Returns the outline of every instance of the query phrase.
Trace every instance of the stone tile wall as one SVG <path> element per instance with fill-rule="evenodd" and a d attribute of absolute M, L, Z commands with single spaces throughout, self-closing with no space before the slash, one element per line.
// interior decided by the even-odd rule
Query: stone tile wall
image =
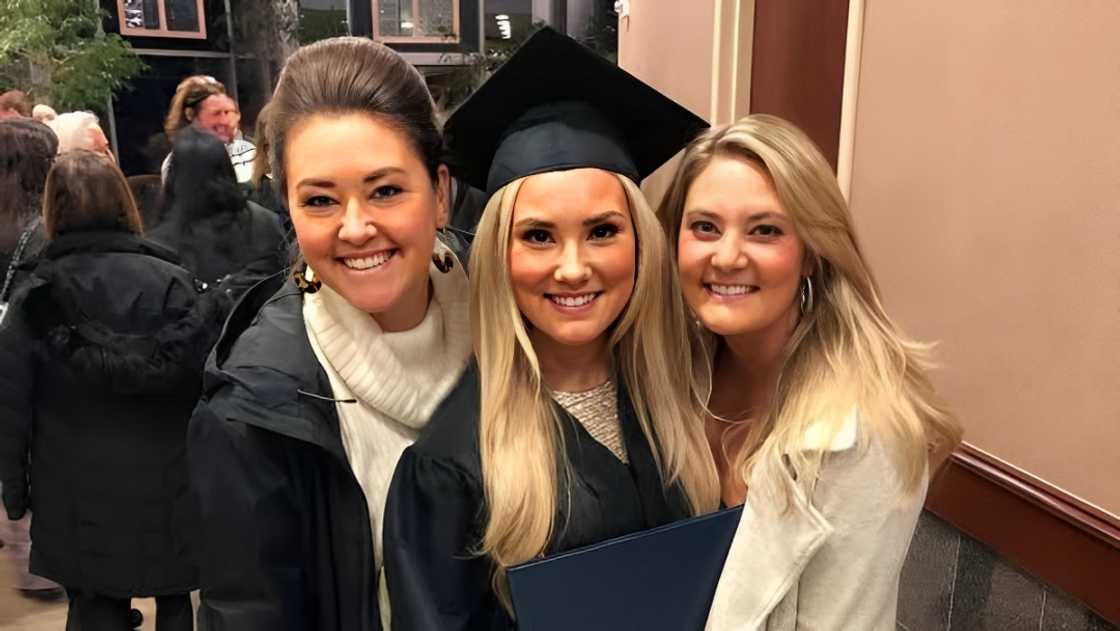
<path fill-rule="evenodd" d="M 903 631 L 1119 631 L 1120 627 L 1110 624 L 1067 595 L 1021 571 L 1003 560 L 987 547 L 963 534 L 928 512 L 922 515 L 900 580 L 898 627 Z M 1120 599 L 1120 585 L 1116 595 Z"/>

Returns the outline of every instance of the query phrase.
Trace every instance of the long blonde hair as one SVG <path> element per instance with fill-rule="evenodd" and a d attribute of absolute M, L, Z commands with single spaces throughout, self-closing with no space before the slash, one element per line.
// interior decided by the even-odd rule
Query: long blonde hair
<path fill-rule="evenodd" d="M 561 427 L 542 377 L 539 363 L 511 287 L 508 257 L 514 206 L 522 180 L 516 180 L 494 193 L 484 210 L 473 245 L 470 263 L 472 328 L 481 384 L 480 451 L 488 519 L 479 552 L 490 556 L 496 567 L 494 587 L 508 608 L 504 585 L 505 569 L 543 554 L 553 533 L 560 476 L 568 474 Z M 718 480 L 702 427 L 703 407 L 692 386 L 690 350 L 685 336 L 684 307 L 668 247 L 655 215 L 635 184 L 618 175 L 627 195 L 638 244 L 636 282 L 630 301 L 612 329 L 610 343 L 615 365 L 666 485 L 679 482 L 694 514 L 716 508 L 719 496 Z"/>
<path fill-rule="evenodd" d="M 878 288 L 856 238 L 850 213 L 829 165 L 813 142 L 798 128 L 777 116 L 751 115 L 731 125 L 709 130 L 690 145 L 658 211 L 676 251 L 687 192 L 698 175 L 718 156 L 745 159 L 761 166 L 770 176 L 779 199 L 805 244 L 811 267 L 814 307 L 802 316 L 789 341 L 777 386 L 764 415 L 744 427 L 742 448 L 730 456 L 732 470 L 740 472 L 744 481 L 778 482 L 760 487 L 779 490 L 788 501 L 789 476 L 764 477 L 791 466 L 801 490 L 809 494 L 818 477 L 826 450 L 806 450 L 801 447 L 811 428 L 828 444 L 835 438 L 852 408 L 859 409 L 861 448 L 866 448 L 873 435 L 884 447 L 895 467 L 901 492 L 912 492 L 920 486 L 928 470 L 936 470 L 962 438 L 961 426 L 935 392 L 926 372 L 931 369 L 930 346 L 906 338 L 885 313 Z M 704 332 L 694 329 L 690 337 L 697 350 L 707 353 Z"/>

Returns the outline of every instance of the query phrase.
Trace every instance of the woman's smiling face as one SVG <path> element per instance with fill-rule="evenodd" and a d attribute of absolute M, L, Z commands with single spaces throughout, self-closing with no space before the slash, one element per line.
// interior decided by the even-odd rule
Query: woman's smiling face
<path fill-rule="evenodd" d="M 598 169 L 583 168 L 531 175 L 521 185 L 513 210 L 511 238 L 508 255 L 512 288 L 519 309 L 532 325 L 531 336 L 536 346 L 555 344 L 571 347 L 602 342 L 630 299 L 635 283 L 637 242 L 626 193 L 615 174 Z"/>
<path fill-rule="evenodd" d="M 427 312 L 430 267 L 436 231 L 448 221 L 448 171 L 441 165 L 435 183 L 406 133 L 374 116 L 358 113 L 336 115 L 314 114 L 298 122 L 289 132 L 284 151 L 288 201 L 301 253 L 318 278 L 356 307 L 371 314 L 384 330 L 404 330 L 417 326 Z"/>
<path fill-rule="evenodd" d="M 717 335 L 730 336 L 767 331 L 775 325 L 784 327 L 798 318 L 797 301 L 801 279 L 809 273 L 805 245 L 797 233 L 792 220 L 780 202 L 769 175 L 759 164 L 737 157 L 717 155 L 695 179 L 687 193 L 677 246 L 680 281 L 686 302 L 705 327 Z"/>

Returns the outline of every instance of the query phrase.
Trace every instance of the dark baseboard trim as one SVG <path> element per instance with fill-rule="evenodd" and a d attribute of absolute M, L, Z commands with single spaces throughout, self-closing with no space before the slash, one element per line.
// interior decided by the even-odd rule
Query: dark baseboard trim
<path fill-rule="evenodd" d="M 998 554 L 1044 581 L 1070 594 L 1114 624 L 1120 624 L 1120 520 L 1058 489 L 1028 475 L 965 443 L 957 450 L 931 486 L 925 507 L 963 532 L 994 549 Z"/>

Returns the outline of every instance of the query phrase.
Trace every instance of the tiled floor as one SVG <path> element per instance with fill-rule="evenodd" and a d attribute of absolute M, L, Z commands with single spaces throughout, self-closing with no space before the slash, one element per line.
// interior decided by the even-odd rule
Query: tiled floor
<path fill-rule="evenodd" d="M 898 628 L 902 631 L 1120 631 L 1067 596 L 1006 564 L 985 547 L 968 538 L 929 513 L 922 515 L 900 583 Z M 3 586 L 0 590 L 0 631 L 61 631 L 65 628 L 66 604 L 64 599 L 53 603 L 44 603 L 24 598 L 14 590 Z M 144 631 L 154 631 L 154 599 L 137 599 L 132 604 L 145 614 Z M 4 549 L 0 549 L 0 577 L 10 561 Z"/>
<path fill-rule="evenodd" d="M 1007 564 L 986 547 L 963 535 L 933 515 L 924 512 L 919 523 L 900 582 L 898 627 L 905 631 L 1120 631 L 1120 627 L 1110 624 L 1064 594 Z"/>

